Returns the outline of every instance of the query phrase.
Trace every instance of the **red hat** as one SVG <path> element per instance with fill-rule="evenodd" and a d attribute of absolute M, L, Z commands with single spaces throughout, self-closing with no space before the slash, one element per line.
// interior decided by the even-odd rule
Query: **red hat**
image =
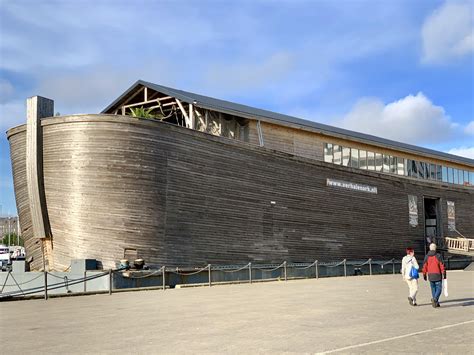
<path fill-rule="evenodd" d="M 406 251 L 407 253 L 414 252 L 414 249 L 409 247 L 405 249 L 407 250 Z"/>

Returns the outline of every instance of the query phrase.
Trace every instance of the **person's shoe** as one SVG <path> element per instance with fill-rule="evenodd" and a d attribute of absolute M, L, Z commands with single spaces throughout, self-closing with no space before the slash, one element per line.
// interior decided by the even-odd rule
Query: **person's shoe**
<path fill-rule="evenodd" d="M 433 308 L 436 308 L 436 301 L 433 299 L 431 299 L 431 303 Z"/>
<path fill-rule="evenodd" d="M 409 297 L 408 296 L 408 301 L 410 305 L 413 305 L 414 301 L 413 302 L 413 298 Z"/>
<path fill-rule="evenodd" d="M 415 300 L 413 302 L 413 306 L 417 306 L 417 304 Z"/>
<path fill-rule="evenodd" d="M 438 301 L 436 304 L 436 308 L 440 307 L 440 303 Z"/>

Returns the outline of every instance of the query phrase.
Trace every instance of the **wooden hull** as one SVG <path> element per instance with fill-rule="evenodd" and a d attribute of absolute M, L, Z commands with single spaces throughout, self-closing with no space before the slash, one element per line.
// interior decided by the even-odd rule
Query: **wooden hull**
<path fill-rule="evenodd" d="M 231 264 L 253 262 L 296 262 L 375 258 L 401 258 L 406 246 L 414 246 L 419 253 L 424 248 L 423 196 L 441 198 L 443 232 L 448 235 L 446 200 L 456 202 L 456 229 L 474 236 L 474 189 L 447 186 L 332 165 L 258 147 L 247 143 L 214 136 L 167 124 L 114 115 L 79 115 L 50 118 L 42 120 L 44 192 L 52 237 L 53 267 L 59 269 L 68 267 L 72 258 L 96 258 L 106 267 L 111 267 L 124 256 L 124 249 L 134 250 L 149 263 L 171 265 Z M 33 238 L 25 177 L 26 127 L 20 126 L 9 131 L 16 200 L 28 255 L 33 256 L 33 268 L 42 268 L 41 244 Z M 327 186 L 327 178 L 377 187 L 378 194 Z M 408 194 L 418 196 L 419 225 L 414 228 L 409 225 Z"/>

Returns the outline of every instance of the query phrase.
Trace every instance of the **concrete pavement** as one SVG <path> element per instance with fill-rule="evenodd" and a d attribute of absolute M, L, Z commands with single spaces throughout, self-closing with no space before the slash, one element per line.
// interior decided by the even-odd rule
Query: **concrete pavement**
<path fill-rule="evenodd" d="M 119 293 L 111 295 L 100 295 L 0 303 L 1 340 L 10 354 L 41 353 L 196 353 L 200 354 L 213 353 L 345 353 L 417 353 L 428 352 L 456 354 L 474 352 L 474 272 L 454 271 L 448 273 L 450 295 L 448 299 L 442 298 L 440 310 L 431 308 L 429 285 L 421 279 L 418 308 L 409 306 L 407 299 L 408 288 L 399 275 L 362 276 L 358 277 L 315 279 L 206 287 Z"/>

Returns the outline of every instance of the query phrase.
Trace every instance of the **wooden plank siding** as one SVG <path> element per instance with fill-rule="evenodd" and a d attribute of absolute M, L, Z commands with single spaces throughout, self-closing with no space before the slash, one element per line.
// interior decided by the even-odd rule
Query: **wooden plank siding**
<path fill-rule="evenodd" d="M 424 242 L 422 206 L 424 195 L 441 198 L 443 230 L 448 235 L 446 200 L 456 203 L 456 226 L 464 235 L 474 235 L 474 190 L 461 186 L 449 186 L 427 181 L 417 181 L 390 175 L 338 166 L 278 151 L 248 143 L 215 136 L 164 123 L 114 115 L 78 115 L 43 119 L 43 162 L 45 193 L 52 234 L 55 269 L 67 268 L 71 258 L 96 258 L 107 268 L 123 257 L 125 248 L 137 249 L 138 255 L 150 263 L 185 266 L 256 262 L 301 262 L 352 259 L 401 257 L 407 245 L 422 253 Z M 28 192 L 24 181 L 26 132 L 23 125 L 8 132 L 11 148 L 15 193 L 22 231 L 26 239 L 27 252 L 35 257 L 33 267 L 40 268 L 37 246 L 30 241 L 31 218 L 28 205 Z M 377 187 L 378 193 L 374 194 L 326 186 L 327 177 Z M 418 227 L 410 227 L 408 221 L 408 194 L 418 196 Z"/>
<path fill-rule="evenodd" d="M 306 130 L 292 128 L 273 124 L 265 122 L 261 122 L 264 141 L 267 148 L 284 152 L 308 158 L 320 160 L 324 160 L 323 151 L 324 147 L 324 143 L 330 143 L 352 148 L 394 156 L 402 158 L 416 160 L 458 169 L 469 170 L 474 170 L 473 166 L 459 164 L 440 159 L 436 159 L 402 151 L 359 142 L 350 139 L 350 137 L 343 139 Z M 249 127 L 249 141 L 258 146 L 258 135 L 255 120 L 250 120 Z"/>

